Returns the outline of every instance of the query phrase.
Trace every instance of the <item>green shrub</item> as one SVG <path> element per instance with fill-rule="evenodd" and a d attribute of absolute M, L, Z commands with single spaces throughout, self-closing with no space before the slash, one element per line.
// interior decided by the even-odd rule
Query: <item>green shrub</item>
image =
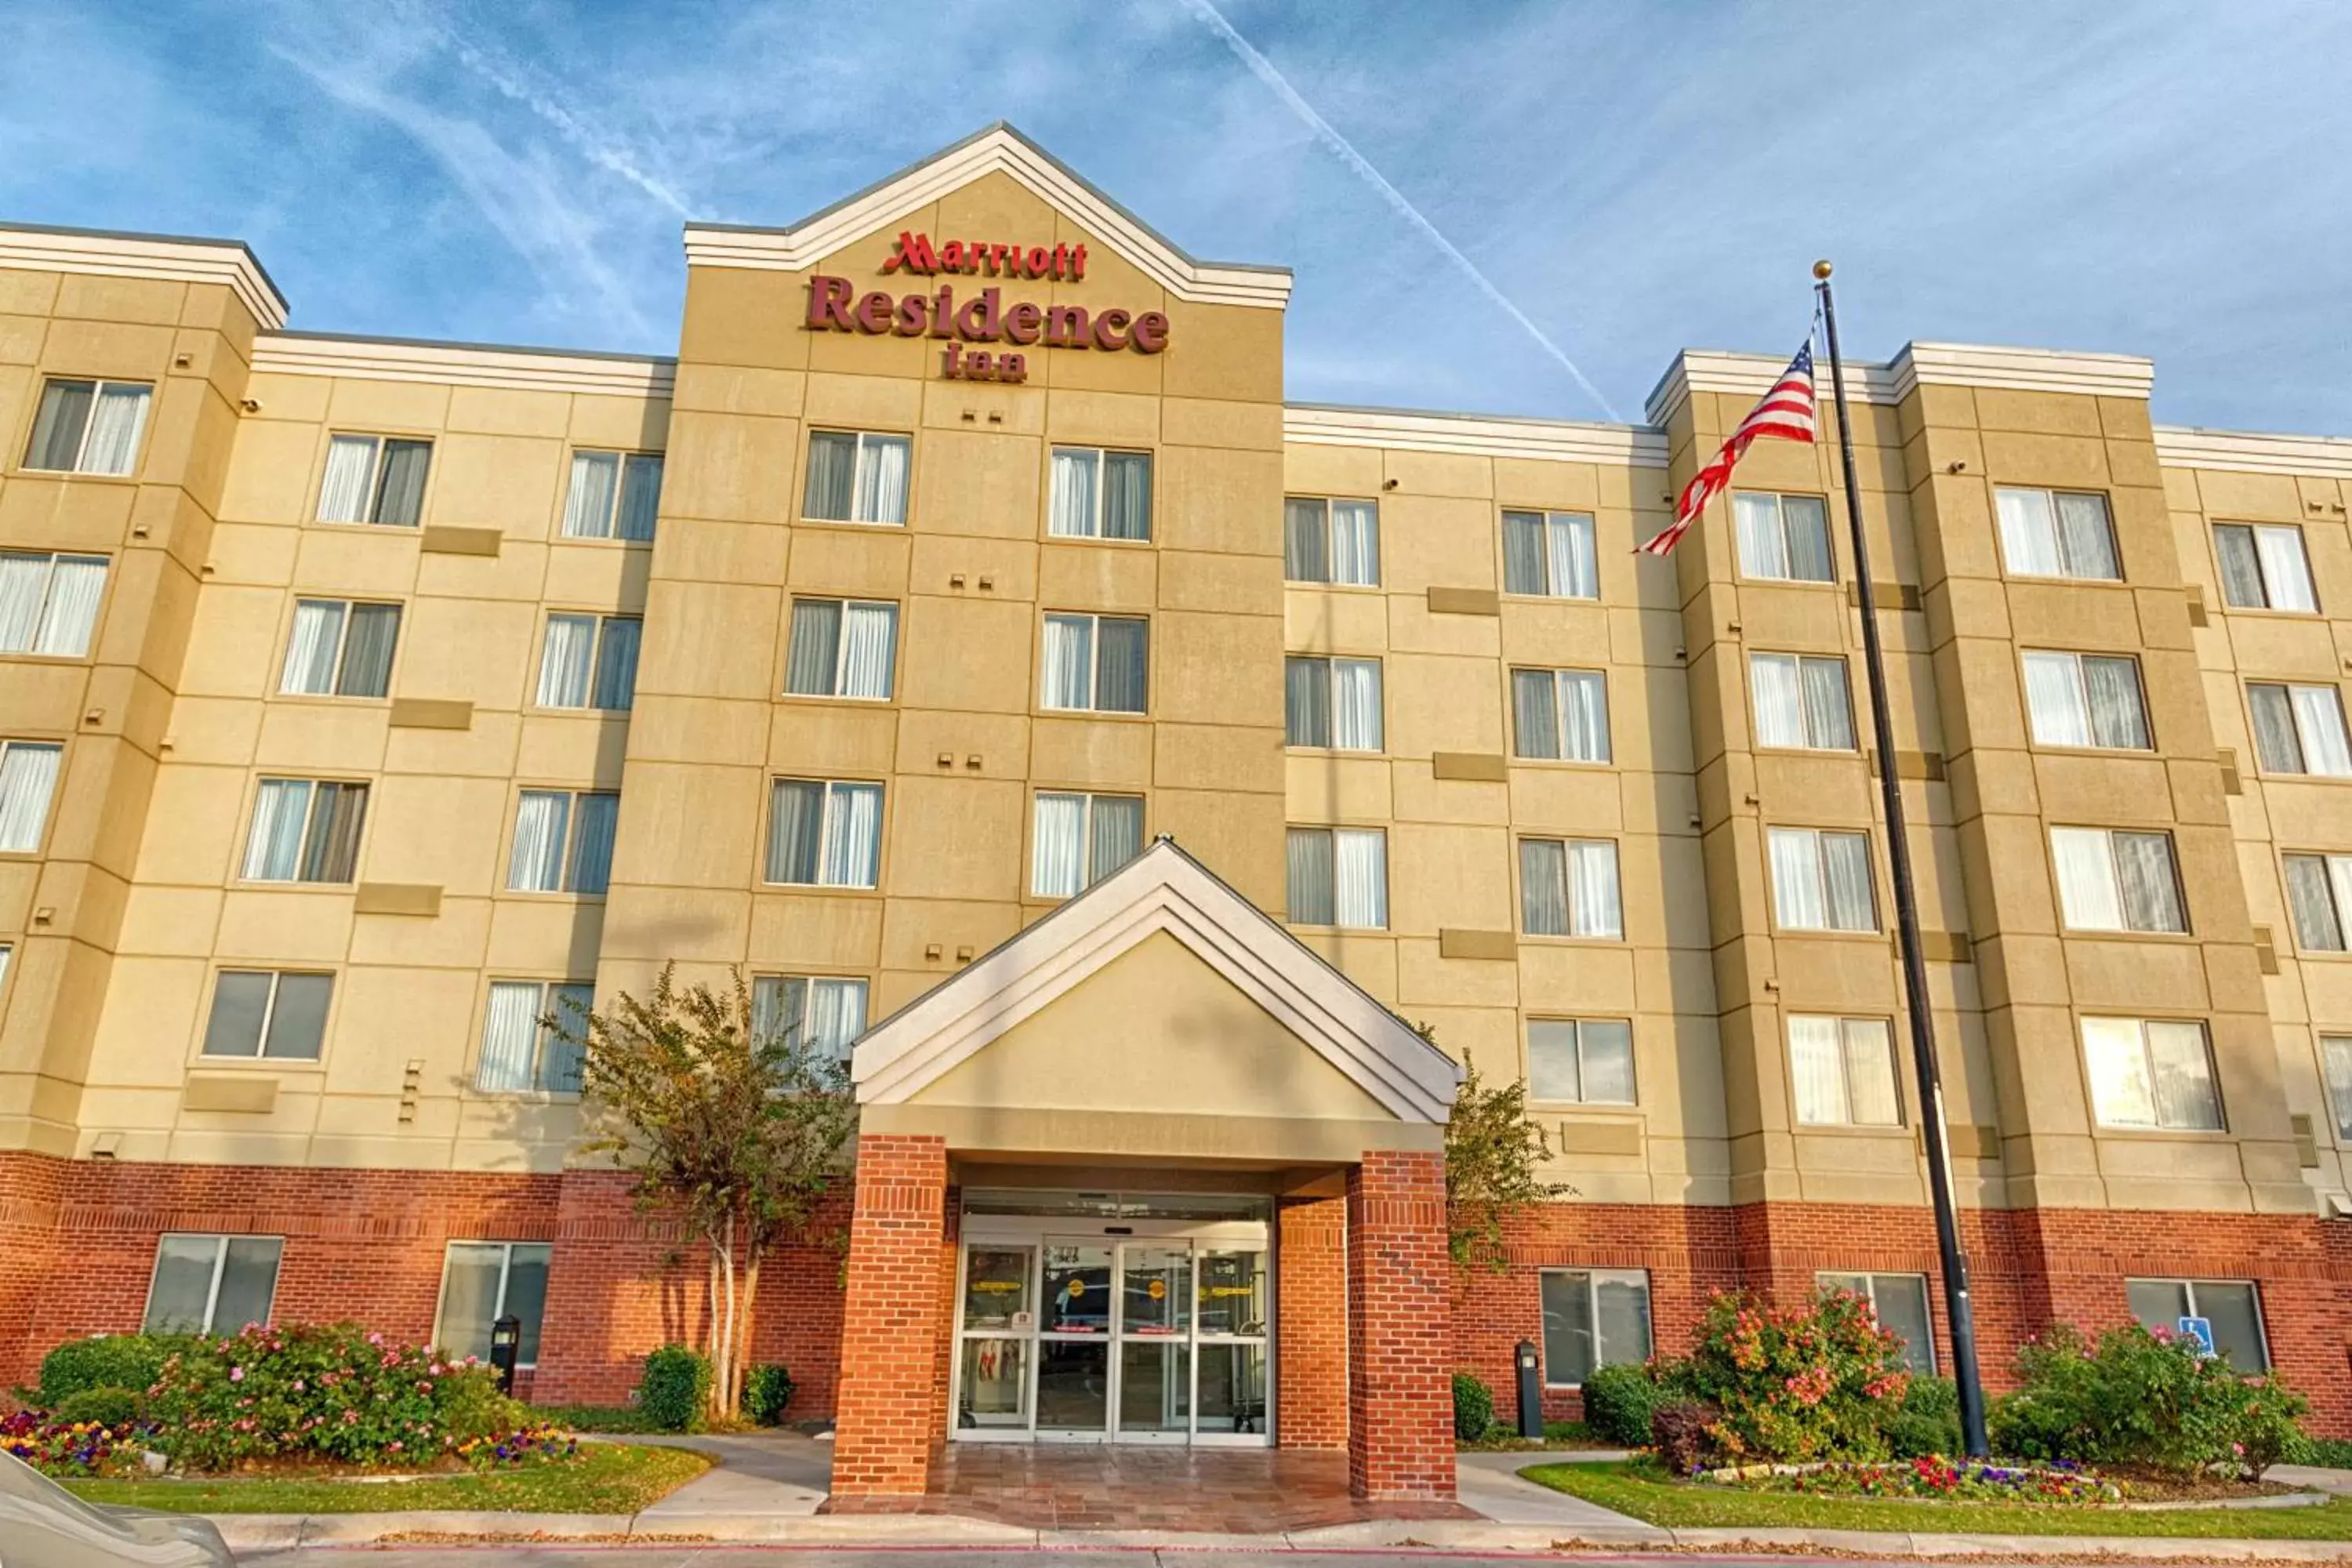
<path fill-rule="evenodd" d="M 1659 1405 L 1653 1416 L 1651 1445 L 1658 1460 L 1675 1475 L 1687 1476 L 1714 1465 L 1719 1457 L 1714 1432 L 1722 1418 L 1722 1412 L 1713 1406 L 1696 1401 L 1679 1398 Z"/>
<path fill-rule="evenodd" d="M 2022 1387 L 1995 1403 L 1989 1423 L 1992 1445 L 2001 1454 L 2026 1458 L 2148 1465 L 2186 1474 L 2224 1464 L 2252 1477 L 2297 1450 L 2301 1440 L 2297 1419 L 2308 1407 L 2307 1400 L 2274 1375 L 2242 1377 L 2221 1359 L 2205 1356 L 2194 1340 L 2156 1333 L 2137 1323 L 2105 1331 L 2093 1345 L 2063 1325 L 2021 1349 L 2018 1360 Z"/>
<path fill-rule="evenodd" d="M 1950 1379 L 1915 1375 L 1897 1406 L 1885 1419 L 1884 1430 L 1894 1458 L 1904 1458 L 1958 1456 L 1963 1446 L 1957 1384 Z"/>
<path fill-rule="evenodd" d="M 63 1398 L 48 1415 L 52 1422 L 68 1425 L 90 1423 L 111 1429 L 137 1422 L 142 1414 L 144 1394 L 129 1388 L 81 1388 Z"/>
<path fill-rule="evenodd" d="M 1452 1387 L 1455 1436 L 1460 1441 L 1478 1441 L 1486 1436 L 1494 1421 L 1494 1398 L 1491 1391 L 1478 1377 L 1467 1373 L 1458 1372 L 1454 1374 Z"/>
<path fill-rule="evenodd" d="M 701 1430 L 712 1387 L 713 1373 L 709 1360 L 700 1352 L 683 1344 L 667 1344 L 646 1354 L 637 1405 L 652 1424 L 664 1430 L 688 1432 Z"/>
<path fill-rule="evenodd" d="M 76 1393 L 96 1388 L 128 1389 L 142 1394 L 154 1384 L 167 1358 L 194 1342 L 191 1335 L 138 1333 L 110 1335 L 69 1341 L 50 1351 L 41 1363 L 37 1397 L 28 1402 L 53 1411 Z"/>
<path fill-rule="evenodd" d="M 774 1426 L 782 1422 L 795 1385 L 786 1368 L 778 1364 L 754 1364 L 747 1372 L 743 1384 L 742 1406 L 744 1415 L 761 1426 Z"/>
<path fill-rule="evenodd" d="M 1628 1447 L 1640 1447 L 1650 1443 L 1654 1412 L 1669 1398 L 1646 1366 L 1635 1363 L 1598 1366 L 1586 1376 L 1582 1388 L 1585 1424 L 1595 1438 Z"/>
<path fill-rule="evenodd" d="M 1835 1292 L 1801 1307 L 1774 1310 L 1746 1295 L 1717 1294 L 1711 1301 L 1685 1369 L 1675 1378 L 1687 1395 L 1721 1412 L 1711 1436 L 1725 1457 L 1735 1462 L 1885 1458 L 1889 1444 L 1883 1429 L 1910 1383 L 1898 1338 L 1878 1325 L 1862 1297 Z"/>

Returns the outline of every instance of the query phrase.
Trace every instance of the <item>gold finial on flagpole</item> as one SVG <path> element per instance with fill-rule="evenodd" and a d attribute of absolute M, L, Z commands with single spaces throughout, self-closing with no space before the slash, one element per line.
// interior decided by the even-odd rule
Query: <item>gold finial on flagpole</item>
<path fill-rule="evenodd" d="M 1816 260 L 1813 266 L 1813 276 L 1818 279 L 1826 280 L 1832 274 L 1832 264 L 1827 258 Z"/>

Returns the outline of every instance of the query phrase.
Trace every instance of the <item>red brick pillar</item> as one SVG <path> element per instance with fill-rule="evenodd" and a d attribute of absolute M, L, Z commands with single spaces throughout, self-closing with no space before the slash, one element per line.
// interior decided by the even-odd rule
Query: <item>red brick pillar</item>
<path fill-rule="evenodd" d="M 1276 1331 L 1275 1437 L 1280 1447 L 1332 1450 L 1347 1448 L 1349 1436 L 1347 1200 L 1342 1194 L 1325 1197 L 1280 1199 L 1276 1215 Z"/>
<path fill-rule="evenodd" d="M 832 1486 L 835 1499 L 919 1496 L 926 1490 L 938 1430 L 933 1348 L 940 1333 L 940 1260 L 945 1238 L 946 1149 L 938 1137 L 868 1134 L 858 1141 L 856 1183 L 847 1265 Z"/>
<path fill-rule="evenodd" d="M 1370 1151 L 1349 1177 L 1349 1448 L 1351 1491 L 1366 1499 L 1453 1499 L 1455 1489 L 1450 1369 L 1449 1283 L 1444 1156 L 1439 1152 Z"/>

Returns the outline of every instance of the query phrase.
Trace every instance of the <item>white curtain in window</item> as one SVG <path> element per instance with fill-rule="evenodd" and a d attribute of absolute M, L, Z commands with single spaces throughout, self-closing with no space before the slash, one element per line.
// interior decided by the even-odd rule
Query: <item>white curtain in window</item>
<path fill-rule="evenodd" d="M 1292 827 L 1286 833 L 1286 918 L 1293 923 L 1311 925 L 1335 924 L 1333 844 L 1330 830 Z"/>
<path fill-rule="evenodd" d="M 612 856 L 616 835 L 618 795 L 610 793 L 589 793 L 575 796 L 567 890 L 600 896 L 608 890 Z"/>
<path fill-rule="evenodd" d="M 511 890 L 551 892 L 562 889 L 563 858 L 571 797 L 563 792 L 525 790 L 520 794 L 507 887 Z"/>
<path fill-rule="evenodd" d="M 1087 885 L 1099 882 L 1141 853 L 1142 802 L 1139 797 L 1098 795 L 1092 797 L 1089 809 L 1087 867 Z"/>
<path fill-rule="evenodd" d="M 1600 671 L 1559 671 L 1556 678 L 1560 706 L 1561 754 L 1568 759 L 1591 762 L 1607 762 L 1611 755 L 1605 679 Z"/>
<path fill-rule="evenodd" d="M 885 700 L 891 696 L 897 607 L 889 604 L 851 603 L 845 605 L 839 679 L 840 695 Z"/>
<path fill-rule="evenodd" d="M 1830 921 L 1822 877 L 1818 833 L 1809 829 L 1771 828 L 1768 836 L 1777 920 L 1783 928 L 1812 930 L 1826 929 Z"/>
<path fill-rule="evenodd" d="M 632 708 L 643 625 L 639 618 L 614 616 L 603 619 L 589 705 L 602 710 L 623 711 Z"/>
<path fill-rule="evenodd" d="M 1797 748 L 1806 744 L 1802 691 L 1797 658 L 1790 655 L 1756 653 L 1750 656 L 1751 686 L 1757 742 L 1759 746 Z"/>
<path fill-rule="evenodd" d="M 341 601 L 299 600 L 281 678 L 281 692 L 317 695 L 330 694 L 334 690 L 336 660 L 348 606 Z"/>
<path fill-rule="evenodd" d="M 1594 519 L 1583 514 L 1554 514 L 1549 521 L 1549 563 L 1553 593 L 1558 596 L 1590 599 L 1599 597 Z"/>
<path fill-rule="evenodd" d="M 373 488 L 373 479 L 378 442 L 373 437 L 338 436 L 332 438 L 320 499 L 317 520 L 324 521 L 362 522 L 367 520 Z"/>
<path fill-rule="evenodd" d="M 835 783 L 828 786 L 824 847 L 820 881 L 826 886 L 873 888 L 878 878 L 879 822 L 882 793 L 880 785 Z"/>
<path fill-rule="evenodd" d="M 1553 672 L 1547 670 L 1513 669 L 1511 677 L 1516 754 L 1526 757 L 1556 758 L 1563 756 L 1557 700 Z"/>
<path fill-rule="evenodd" d="M 2093 742 L 2088 707 L 2080 681 L 2080 663 L 2073 654 L 2027 651 L 2022 657 L 2028 708 L 2036 743 L 2057 746 L 2090 746 Z"/>
<path fill-rule="evenodd" d="M 2304 753 L 2305 771 L 2315 775 L 2342 776 L 2352 774 L 2352 745 L 2347 745 L 2340 699 L 2333 686 L 2292 686 L 2288 690 Z"/>
<path fill-rule="evenodd" d="M 2009 571 L 2015 575 L 2056 576 L 2064 574 L 2049 492 L 2040 490 L 1999 489 L 1996 497 L 2003 553 Z"/>
<path fill-rule="evenodd" d="M 62 745 L 14 742 L 0 747 L 0 850 L 24 853 L 38 849 L 61 761 Z"/>
<path fill-rule="evenodd" d="M 1385 834 L 1380 830 L 1339 829 L 1334 832 L 1336 865 L 1336 924 L 1348 928 L 1380 930 L 1387 926 L 1385 861 Z"/>
<path fill-rule="evenodd" d="M 2112 842 L 2107 831 L 2054 826 L 2051 831 L 2053 856 L 2065 924 L 2073 929 L 2116 931 L 2126 929 L 2125 914 L 2119 893 Z"/>
<path fill-rule="evenodd" d="M 312 786 L 307 780 L 262 780 L 258 787 L 243 873 L 245 879 L 261 880 L 292 880 L 299 869 L 300 851 Z"/>
<path fill-rule="evenodd" d="M 1077 794 L 1039 793 L 1035 798 L 1033 857 L 1033 892 L 1041 897 L 1066 898 L 1076 895 L 1084 884 L 1086 796 Z"/>
<path fill-rule="evenodd" d="M 1869 931 L 1876 929 L 1874 900 L 1866 835 L 1856 833 L 1825 833 L 1821 836 L 1828 906 L 1832 928 L 1843 931 Z"/>
<path fill-rule="evenodd" d="M 2343 916 L 2352 912 L 2352 856 L 2330 856 L 2324 860 L 2326 885 L 2322 893 L 2323 900 L 2332 900 L 2339 931 Z M 2290 857 L 2290 861 L 2305 858 Z M 2337 946 L 2345 945 L 2340 939 Z"/>
<path fill-rule="evenodd" d="M 1735 521 L 1742 571 L 1747 576 L 1762 579 L 1788 579 L 1791 573 L 1785 535 L 1780 526 L 1779 499 L 1775 495 L 1734 492 Z"/>
<path fill-rule="evenodd" d="M 130 474 L 135 465 L 140 438 L 150 403 L 151 388 L 106 384 L 100 387 L 79 470 L 84 473 L 120 476 Z"/>
<path fill-rule="evenodd" d="M 1798 669 L 1803 690 L 1805 744 L 1821 749 L 1853 750 L 1855 744 L 1850 700 L 1843 660 L 1822 658 L 1801 659 Z"/>
<path fill-rule="evenodd" d="M 476 1088 L 484 1092 L 512 1092 L 532 1088 L 533 1057 L 538 1037 L 543 986 L 538 982 L 495 982 L 490 985 Z"/>
<path fill-rule="evenodd" d="M 536 703 L 544 708 L 583 709 L 588 702 L 596 637 L 597 617 L 579 615 L 551 615 L 548 618 Z"/>
<path fill-rule="evenodd" d="M 1094 624 L 1089 616 L 1047 616 L 1045 626 L 1042 705 L 1047 709 L 1082 710 L 1092 706 L 1092 645 Z"/>
<path fill-rule="evenodd" d="M 1506 511 L 1502 515 L 1506 592 L 1517 595 L 1541 595 L 1550 592 L 1545 519 L 1542 514 Z"/>
<path fill-rule="evenodd" d="M 1863 1125 L 1898 1126 L 1901 1119 L 1888 1026 L 1883 1020 L 1848 1019 L 1842 1022 L 1846 1082 L 1853 1122 Z"/>
<path fill-rule="evenodd" d="M 636 454 L 625 458 L 617 531 L 621 539 L 636 542 L 650 541 L 654 536 L 663 470 L 663 458 L 658 455 Z"/>
<path fill-rule="evenodd" d="M 2352 1037 L 2331 1036 L 2321 1037 L 2320 1045 L 2323 1071 L 2339 1140 L 2352 1140 Z M 0 965 L 5 965 L 5 956 L 0 956 Z"/>
<path fill-rule="evenodd" d="M 859 521 L 898 524 L 905 522 L 909 444 L 905 437 L 861 436 L 853 515 Z"/>
<path fill-rule="evenodd" d="M 2146 1027 L 2158 1119 L 2161 1126 L 2215 1131 L 2222 1126 L 2218 1098 L 2212 1082 L 2210 1055 L 2202 1025 L 2179 1021 L 2148 1021 Z"/>
<path fill-rule="evenodd" d="M 1820 497 L 1783 496 L 1779 499 L 1792 577 L 1803 581 L 1830 582 L 1833 577 L 1824 508 Z"/>
<path fill-rule="evenodd" d="M 1060 537 L 1086 537 L 1096 533 L 1096 496 L 1100 454 L 1093 450 L 1055 447 L 1051 456 L 1051 491 L 1048 533 Z"/>
<path fill-rule="evenodd" d="M 2084 657 L 2080 659 L 2088 702 L 2093 744 L 2108 747 L 2146 749 L 2149 743 L 2137 661 L 2127 657 Z"/>
<path fill-rule="evenodd" d="M 1377 752 L 1382 749 L 1381 664 L 1375 660 L 1336 659 L 1331 662 L 1333 742 L 1338 749 Z"/>
<path fill-rule="evenodd" d="M 2299 946 L 2311 951 L 2343 951 L 2346 946 L 2345 935 L 2338 919 L 2335 882 L 2340 883 L 2341 878 L 2330 878 L 2336 868 L 2326 857 L 2290 854 L 2284 858 L 2284 879 Z M 2352 858 L 2345 858 L 2344 873 L 2352 874 Z"/>
<path fill-rule="evenodd" d="M 79 658 L 86 653 L 94 627 L 106 577 L 107 563 L 103 557 L 57 556 L 50 569 L 47 604 L 30 651 L 48 657 Z"/>
<path fill-rule="evenodd" d="M 2258 526 L 2253 530 L 2255 547 L 2271 609 L 2309 613 L 2317 609 L 2306 563 L 2301 529 L 2290 526 Z"/>
<path fill-rule="evenodd" d="M 1520 846 L 1523 931 L 1532 934 L 1570 934 L 1566 847 L 1558 841 L 1523 840 Z"/>
<path fill-rule="evenodd" d="M 562 528 L 562 534 L 569 537 L 599 538 L 611 536 L 615 490 L 618 483 L 619 459 L 617 453 L 583 451 L 574 454 Z"/>
<path fill-rule="evenodd" d="M 2104 1126 L 2158 1126 L 2156 1102 L 2148 1078 L 2140 1023 L 2135 1019 L 2089 1018 L 2083 1019 L 2084 1049 L 2096 1121 Z"/>
<path fill-rule="evenodd" d="M 1285 500 L 1285 575 L 1289 582 L 1319 583 L 1330 581 L 1328 542 L 1327 502 L 1319 499 L 1293 497 Z"/>
<path fill-rule="evenodd" d="M 54 560 L 47 554 L 0 553 L 0 653 L 32 652 L 39 631 Z"/>
<path fill-rule="evenodd" d="M 1330 578 L 1336 584 L 1375 586 L 1379 582 L 1379 549 L 1376 503 L 1369 501 L 1333 501 L 1330 510 Z"/>
<path fill-rule="evenodd" d="M 861 979 L 821 978 L 809 982 L 806 1037 L 811 1049 L 836 1059 L 846 1059 L 853 1043 L 865 1027 L 866 985 Z"/>
<path fill-rule="evenodd" d="M 1792 1090 L 1800 1123 L 1829 1126 L 1846 1123 L 1851 1118 L 1844 1084 L 1845 1056 L 1839 1019 L 1831 1016 L 1792 1016 L 1788 1019 Z"/>
<path fill-rule="evenodd" d="M 1612 938 L 1622 936 L 1617 846 L 1612 841 L 1581 841 L 1569 844 L 1570 908 L 1574 935 Z"/>
<path fill-rule="evenodd" d="M 2053 496 L 2064 574 L 2082 579 L 2114 580 L 2120 578 L 2105 497 L 2096 494 L 2060 492 Z"/>

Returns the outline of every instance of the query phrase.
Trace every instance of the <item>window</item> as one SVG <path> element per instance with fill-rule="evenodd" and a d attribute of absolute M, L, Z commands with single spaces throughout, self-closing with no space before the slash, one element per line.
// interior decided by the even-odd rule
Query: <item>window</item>
<path fill-rule="evenodd" d="M 1289 746 L 1376 752 L 1383 750 L 1381 663 L 1377 659 L 1290 656 L 1286 658 L 1286 742 Z"/>
<path fill-rule="evenodd" d="M 106 579 L 109 560 L 102 556 L 9 552 L 0 553 L 0 653 L 76 658 L 86 656 L 94 631 Z"/>
<path fill-rule="evenodd" d="M 29 853 L 38 851 L 62 756 L 62 743 L 12 740 L 0 742 L 0 853 Z"/>
<path fill-rule="evenodd" d="M 2022 654 L 2025 692 L 2033 741 L 2038 745 L 2147 750 L 2151 744 L 2137 661 L 2135 658 L 2031 650 Z"/>
<path fill-rule="evenodd" d="M 1054 537 L 1146 541 L 1150 537 L 1151 458 L 1150 453 L 1055 447 L 1052 451 L 1050 502 L 1047 532 Z"/>
<path fill-rule="evenodd" d="M 46 383 L 23 466 L 29 469 L 120 477 L 132 473 L 153 389 L 144 384 L 88 380 L 52 379 Z"/>
<path fill-rule="evenodd" d="M 2217 1355 L 2228 1361 L 2234 1371 L 2247 1376 L 2269 1370 L 2257 1286 L 2246 1281 L 2126 1279 L 2127 1302 L 2135 1318 L 2150 1331 L 2179 1334 L 2180 1318 L 2192 1317 L 2207 1320 Z"/>
<path fill-rule="evenodd" d="M 1907 1370 L 1918 1375 L 1933 1375 L 1935 1369 L 1934 1335 L 1927 1304 L 1927 1279 L 1923 1275 L 1822 1272 L 1816 1275 L 1817 1289 L 1824 1292 L 1848 1292 L 1865 1299 L 1880 1326 L 1902 1341 L 1903 1358 Z"/>
<path fill-rule="evenodd" d="M 2105 497 L 2097 493 L 2003 488 L 1995 489 L 2003 556 L 2011 575 L 2111 581 L 2122 581 Z"/>
<path fill-rule="evenodd" d="M 1522 757 L 1606 763 L 1612 757 L 1605 679 L 1601 671 L 1513 668 L 1510 673 L 1516 754 Z"/>
<path fill-rule="evenodd" d="M 536 700 L 539 708 L 619 711 L 631 710 L 642 635 L 642 620 L 638 617 L 553 612 L 548 617 Z"/>
<path fill-rule="evenodd" d="M 891 603 L 795 597 L 793 607 L 787 655 L 786 694 L 887 700 L 893 695 L 897 605 Z"/>
<path fill-rule="evenodd" d="M 516 1353 L 518 1366 L 536 1365 L 551 1258 L 551 1244 L 522 1242 L 451 1242 L 448 1247 L 435 1333 L 436 1345 L 446 1357 L 488 1360 L 493 1327 L 499 1317 L 513 1316 L 520 1324 Z"/>
<path fill-rule="evenodd" d="M 1599 599 L 1595 521 L 1591 514 L 1505 510 L 1502 515 L 1506 592 L 1509 594 L 1590 600 Z"/>
<path fill-rule="evenodd" d="M 1041 705 L 1049 710 L 1143 713 L 1148 688 L 1148 623 L 1142 619 L 1074 614 L 1048 614 L 1045 619 L 1044 669 Z"/>
<path fill-rule="evenodd" d="M 401 616 L 399 605 L 299 598 L 280 680 L 280 693 L 376 698 L 386 696 Z"/>
<path fill-rule="evenodd" d="M 579 1092 L 587 1012 L 593 1002 L 593 984 L 506 979 L 490 984 L 475 1088 L 483 1092 Z"/>
<path fill-rule="evenodd" d="M 1622 936 L 1617 846 L 1613 841 L 1523 839 L 1519 844 L 1523 930 L 1530 934 L 1618 939 Z"/>
<path fill-rule="evenodd" d="M 1070 898 L 1118 868 L 1141 853 L 1143 805 L 1141 797 L 1042 791 L 1035 795 L 1033 853 L 1033 894 L 1047 898 Z"/>
<path fill-rule="evenodd" d="M 509 890 L 604 895 L 607 890 L 617 818 L 617 793 L 526 789 L 520 793 L 508 884 Z"/>
<path fill-rule="evenodd" d="M 2223 1126 L 2204 1025 L 2192 1021 L 2085 1017 L 2081 1026 L 2095 1119 L 2100 1125 L 2119 1128 L 2220 1130 Z"/>
<path fill-rule="evenodd" d="M 1794 1098 L 1799 1122 L 1809 1125 L 1900 1126 L 1902 1116 L 1889 1023 L 1883 1019 L 1791 1015 L 1788 1022 Z"/>
<path fill-rule="evenodd" d="M 877 886 L 882 785 L 848 782 L 776 779 L 772 788 L 772 816 L 765 879 L 769 883 L 870 889 Z"/>
<path fill-rule="evenodd" d="M 2188 929 L 2176 868 L 2173 842 L 2170 834 L 2071 827 L 2053 827 L 2050 836 L 2064 924 L 2074 930 L 2150 932 L 2185 932 Z"/>
<path fill-rule="evenodd" d="M 2352 776 L 2352 743 L 2347 742 L 2340 695 L 2336 686 L 2250 682 L 2248 689 L 2257 753 L 2263 768 L 2267 773 L 2340 777 Z"/>
<path fill-rule="evenodd" d="M 338 434 L 332 437 L 317 513 L 317 521 L 396 526 L 415 526 L 419 521 L 431 451 L 430 441 Z"/>
<path fill-rule="evenodd" d="M 906 518 L 910 439 L 903 436 L 817 430 L 812 432 L 803 516 L 810 520 L 903 525 Z"/>
<path fill-rule="evenodd" d="M 2316 614 L 2318 610 L 2301 529 L 2294 525 L 2216 524 L 2214 529 L 2224 603 L 2232 607 Z"/>
<path fill-rule="evenodd" d="M 560 532 L 569 538 L 614 538 L 630 542 L 645 542 L 653 539 L 663 472 L 663 457 L 659 454 L 580 450 L 574 453 Z"/>
<path fill-rule="evenodd" d="M 1878 929 L 1867 833 L 1773 826 L 1768 830 L 1776 918 L 1782 929 L 1873 932 Z"/>
<path fill-rule="evenodd" d="M 235 1334 L 250 1323 L 266 1323 L 269 1317 L 283 1246 L 281 1238 L 247 1236 L 167 1234 L 160 1238 L 142 1327 L 145 1332 L 198 1332 Z"/>
<path fill-rule="evenodd" d="M 347 884 L 354 879 L 357 851 L 364 819 L 370 786 L 362 783 L 265 778 L 259 784 L 242 875 L 247 880 Z"/>
<path fill-rule="evenodd" d="M 1528 1026 L 1528 1093 L 1535 1101 L 1632 1105 L 1635 1100 L 1631 1023 L 1620 1020 L 1530 1020 Z"/>
<path fill-rule="evenodd" d="M 2339 1142 L 2352 1142 L 2352 1036 L 2322 1036 L 2319 1041 L 2323 1076 Z M 5 953 L 0 952 L 0 966 L 5 966 Z"/>
<path fill-rule="evenodd" d="M 1380 582 L 1378 517 L 1375 501 L 1294 497 L 1284 500 L 1286 580 L 1296 583 L 1325 583 L 1342 585 L 1377 586 Z"/>
<path fill-rule="evenodd" d="M 1613 1270 L 1543 1270 L 1539 1285 L 1543 1326 L 1545 1382 L 1551 1386 L 1579 1387 L 1599 1365 L 1646 1363 L 1653 1352 L 1649 1286 L 1646 1272 Z"/>
<path fill-rule="evenodd" d="M 1294 924 L 1380 930 L 1387 927 L 1385 832 L 1376 829 L 1293 827 L 1287 833 L 1287 920 Z"/>
<path fill-rule="evenodd" d="M 330 973 L 225 970 L 218 975 L 202 1051 L 207 1057 L 316 1061 L 320 1058 L 333 982 Z"/>
<path fill-rule="evenodd" d="M 784 1036 L 809 1053 L 846 1064 L 856 1038 L 865 1031 L 868 984 L 863 978 L 765 975 L 755 978 L 752 987 L 752 1029 L 761 1037 Z"/>
<path fill-rule="evenodd" d="M 1735 521 L 1742 574 L 1754 579 L 1830 583 L 1834 579 L 1824 500 L 1819 496 L 1734 492 Z"/>
<path fill-rule="evenodd" d="M 1756 742 L 1759 747 L 1853 751 L 1856 747 L 1845 661 L 1843 658 L 1753 652 L 1749 657 Z"/>

